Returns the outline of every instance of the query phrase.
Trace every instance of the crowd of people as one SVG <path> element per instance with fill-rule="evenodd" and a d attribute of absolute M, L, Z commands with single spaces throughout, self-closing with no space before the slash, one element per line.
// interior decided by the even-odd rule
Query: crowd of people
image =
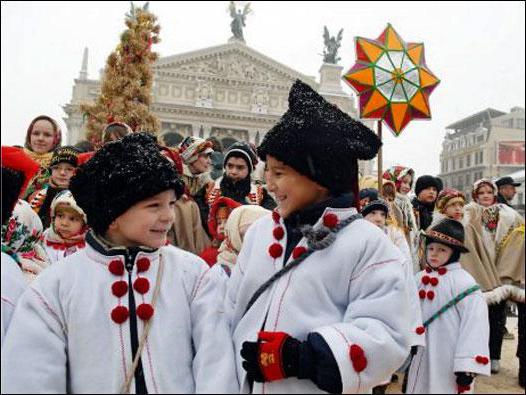
<path fill-rule="evenodd" d="M 145 132 L 133 132 L 126 123 L 112 122 L 101 133 L 102 146 L 62 146 L 60 128 L 52 118 L 40 115 L 29 124 L 24 147 L 2 147 L 2 297 L 1 301 L 2 393 L 310 393 L 325 392 L 384 393 L 391 381 L 404 372 L 404 393 L 470 393 L 477 375 L 499 374 L 507 305 L 516 304 L 519 318 L 518 381 L 524 388 L 524 218 L 509 205 L 519 184 L 509 177 L 475 182 L 470 202 L 462 192 L 444 186 L 438 177 L 426 174 L 417 178 L 411 167 L 395 166 L 385 170 L 381 186 L 376 178 L 358 175 L 358 160 L 372 160 L 382 145 L 375 133 L 328 102 L 300 80 L 295 82 L 289 94 L 289 109 L 266 135 L 259 147 L 240 141 L 223 150 L 217 140 L 189 136 L 174 147 Z"/>

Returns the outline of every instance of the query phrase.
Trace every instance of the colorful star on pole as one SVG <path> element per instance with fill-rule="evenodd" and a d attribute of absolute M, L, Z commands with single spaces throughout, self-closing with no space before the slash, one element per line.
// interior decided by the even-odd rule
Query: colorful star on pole
<path fill-rule="evenodd" d="M 425 62 L 423 43 L 405 43 L 389 23 L 388 26 L 376 40 L 359 37 L 355 37 L 356 64 L 343 76 L 347 83 L 356 91 L 359 96 L 360 118 L 383 120 L 397 137 L 412 119 L 431 119 L 431 113 L 429 103 L 429 96 L 440 81 L 429 69 Z"/>

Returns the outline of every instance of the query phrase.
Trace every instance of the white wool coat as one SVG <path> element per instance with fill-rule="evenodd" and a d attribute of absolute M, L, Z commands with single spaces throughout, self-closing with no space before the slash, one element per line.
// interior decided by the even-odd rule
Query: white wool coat
<path fill-rule="evenodd" d="M 324 338 L 337 362 L 342 381 L 343 392 L 362 393 L 389 379 L 394 371 L 401 366 L 409 352 L 411 340 L 409 335 L 411 318 L 402 255 L 379 228 L 363 219 L 356 220 L 338 233 L 335 242 L 327 248 L 315 252 L 299 265 L 277 281 L 259 298 L 246 315 L 242 316 L 249 300 L 262 283 L 283 267 L 283 255 L 275 260 L 268 254 L 268 247 L 275 242 L 273 231 L 276 225 L 271 214 L 256 221 L 248 230 L 238 260 L 228 284 L 226 304 L 231 320 L 238 376 L 242 392 L 249 391 L 240 351 L 244 341 L 256 341 L 259 330 L 285 332 L 301 341 L 305 341 L 309 333 L 316 332 Z M 263 384 L 254 383 L 252 393 L 319 393 L 323 392 L 310 380 L 300 380 L 294 377 Z M 365 369 L 359 373 L 354 370 L 350 355 L 350 346 L 356 344 L 363 349 L 367 362 Z M 333 213 L 343 220 L 356 213 L 355 209 L 328 209 L 324 213 Z M 297 246 L 306 246 L 306 239 L 302 238 Z M 287 234 L 279 243 L 286 247 Z M 282 218 L 279 223 L 285 229 Z M 320 218 L 315 228 L 322 223 Z"/>
<path fill-rule="evenodd" d="M 118 277 L 108 270 L 109 262 L 117 257 L 103 255 L 87 244 L 85 249 L 64 259 L 60 265 L 53 265 L 34 281 L 20 300 L 2 351 L 2 393 L 118 393 L 132 362 L 130 331 L 130 318 L 122 324 L 115 323 L 110 316 L 111 310 L 119 304 L 128 307 L 128 294 L 120 298 L 112 294 L 112 284 L 118 280 L 127 280 L 128 273 Z M 139 275 L 149 280 L 150 288 L 143 296 L 131 287 L 137 306 L 141 303 L 151 303 L 161 254 L 164 264 L 164 273 L 149 335 L 141 356 L 146 385 L 149 393 L 232 393 L 238 391 L 232 344 L 229 340 L 228 324 L 219 301 L 216 285 L 216 276 L 200 258 L 171 246 L 152 252 L 138 252 L 135 263 L 141 258 L 148 258 L 151 263 L 149 269 Z M 143 334 L 144 321 L 137 318 L 138 338 Z M 136 263 L 131 271 L 132 285 L 138 275 Z M 129 390 L 135 392 L 134 379 Z"/>
<path fill-rule="evenodd" d="M 455 372 L 469 372 L 490 376 L 489 351 L 489 333 L 488 310 L 482 292 L 479 290 L 463 299 L 444 313 L 426 328 L 426 348 L 419 348 L 411 363 L 408 378 L 407 393 L 457 393 L 457 388 Z M 426 298 L 421 300 L 422 316 L 424 321 L 428 319 L 444 305 L 458 295 L 476 284 L 475 280 L 469 273 L 462 269 L 459 263 L 453 263 L 446 266 L 447 270 L 446 274 L 440 275 L 433 271 L 432 273 L 420 272 L 415 276 L 419 290 L 433 291 L 435 296 L 432 300 Z M 424 276 L 431 278 L 438 278 L 439 283 L 435 286 L 430 284 L 426 285 L 421 281 Z M 485 363 L 477 362 L 477 357 L 486 359 Z"/>

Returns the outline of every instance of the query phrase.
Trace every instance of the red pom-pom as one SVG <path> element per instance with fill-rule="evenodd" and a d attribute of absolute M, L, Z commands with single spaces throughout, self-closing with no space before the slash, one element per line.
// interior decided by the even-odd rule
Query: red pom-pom
<path fill-rule="evenodd" d="M 293 259 L 297 259 L 308 251 L 306 247 L 302 246 L 299 246 L 294 248 L 292 254 Z"/>
<path fill-rule="evenodd" d="M 148 270 L 150 266 L 150 261 L 148 258 L 144 257 L 138 259 L 136 263 L 138 272 L 144 272 Z"/>
<path fill-rule="evenodd" d="M 423 281 L 421 282 L 425 285 L 428 285 L 429 284 L 431 279 L 430 278 L 430 277 L 426 275 L 427 276 L 423 276 L 421 281 Z"/>
<path fill-rule="evenodd" d="M 274 221 L 274 222 L 278 224 L 280 221 L 281 216 L 280 215 L 277 211 L 273 211 L 272 213 L 272 217 Z"/>
<path fill-rule="evenodd" d="M 117 297 L 121 297 L 125 295 L 127 293 L 128 289 L 128 285 L 126 281 L 116 281 L 116 282 L 112 284 L 112 293 Z"/>
<path fill-rule="evenodd" d="M 334 214 L 333 213 L 329 213 L 323 216 L 323 223 L 326 227 L 331 228 L 333 228 L 337 226 L 339 221 L 338 217 Z"/>
<path fill-rule="evenodd" d="M 285 233 L 283 227 L 279 226 L 273 230 L 273 235 L 275 239 L 279 241 L 280 240 L 283 238 Z"/>
<path fill-rule="evenodd" d="M 270 246 L 268 251 L 270 256 L 275 259 L 281 256 L 283 252 L 283 248 L 279 243 L 275 243 Z"/>
<path fill-rule="evenodd" d="M 421 290 L 420 289 L 419 294 L 420 299 L 425 299 L 426 295 L 426 291 L 425 290 Z"/>
<path fill-rule="evenodd" d="M 447 272 L 447 268 L 444 268 L 442 267 L 438 269 L 439 276 L 440 275 L 445 275 Z"/>
<path fill-rule="evenodd" d="M 415 331 L 418 335 L 423 335 L 421 334 L 425 333 L 425 328 L 422 326 L 418 326 L 420 327 L 417 327 Z"/>
<path fill-rule="evenodd" d="M 433 300 L 435 296 L 435 293 L 432 291 L 428 291 L 427 293 L 427 297 L 429 300 Z"/>
<path fill-rule="evenodd" d="M 426 273 L 431 273 L 432 271 L 432 269 L 428 267 L 425 268 Z"/>
<path fill-rule="evenodd" d="M 480 364 L 486 365 L 490 362 L 489 361 L 488 357 L 482 356 L 478 355 L 480 356 L 476 356 L 476 362 Z"/>
<path fill-rule="evenodd" d="M 365 369 L 367 365 L 367 360 L 361 347 L 355 344 L 353 344 L 350 348 L 349 354 L 353 365 L 354 370 L 358 373 L 359 373 Z"/>
<path fill-rule="evenodd" d="M 150 285 L 148 279 L 144 278 L 137 278 L 134 283 L 133 286 L 133 287 L 138 293 L 143 294 L 147 293 L 150 287 Z"/>
<path fill-rule="evenodd" d="M 430 279 L 430 282 L 432 286 L 437 286 L 439 282 L 438 278 L 434 278 L 434 277 Z"/>
<path fill-rule="evenodd" d="M 154 311 L 153 307 L 149 304 L 143 303 L 144 304 L 140 304 L 137 308 L 137 316 L 141 319 L 146 321 L 150 319 L 154 313 Z"/>
<path fill-rule="evenodd" d="M 458 393 L 461 394 L 465 392 L 471 391 L 470 390 L 470 385 L 465 386 L 461 385 L 458 385 Z"/>
<path fill-rule="evenodd" d="M 108 267 L 110 272 L 115 275 L 118 276 L 120 276 L 124 274 L 124 265 L 122 261 L 120 260 L 114 260 L 110 262 Z"/>
<path fill-rule="evenodd" d="M 118 306 L 113 309 L 111 313 L 111 317 L 114 322 L 118 324 L 121 324 L 127 320 L 129 316 L 129 312 L 127 307 L 123 306 Z"/>

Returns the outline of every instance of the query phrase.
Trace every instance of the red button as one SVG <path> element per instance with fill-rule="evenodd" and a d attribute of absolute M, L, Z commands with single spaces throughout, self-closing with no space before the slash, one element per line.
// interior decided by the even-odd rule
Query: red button
<path fill-rule="evenodd" d="M 111 273 L 117 276 L 120 276 L 124 274 L 124 265 L 122 261 L 120 260 L 114 260 L 109 263 L 108 268 Z"/>
<path fill-rule="evenodd" d="M 279 243 L 275 243 L 270 246 L 268 251 L 270 256 L 275 259 L 281 256 L 283 252 L 283 248 Z"/>
<path fill-rule="evenodd" d="M 144 272 L 148 270 L 150 266 L 150 261 L 148 258 L 144 257 L 141 258 L 136 261 L 137 266 L 137 270 L 140 274 L 140 272 Z"/>
<path fill-rule="evenodd" d="M 121 324 L 127 320 L 129 316 L 129 312 L 127 307 L 123 306 L 117 306 L 112 310 L 111 315 L 112 320 L 118 324 Z"/>
<path fill-rule="evenodd" d="M 121 297 L 125 295 L 127 293 L 128 289 L 128 285 L 126 281 L 116 281 L 116 282 L 112 284 L 112 293 L 117 297 Z"/>

